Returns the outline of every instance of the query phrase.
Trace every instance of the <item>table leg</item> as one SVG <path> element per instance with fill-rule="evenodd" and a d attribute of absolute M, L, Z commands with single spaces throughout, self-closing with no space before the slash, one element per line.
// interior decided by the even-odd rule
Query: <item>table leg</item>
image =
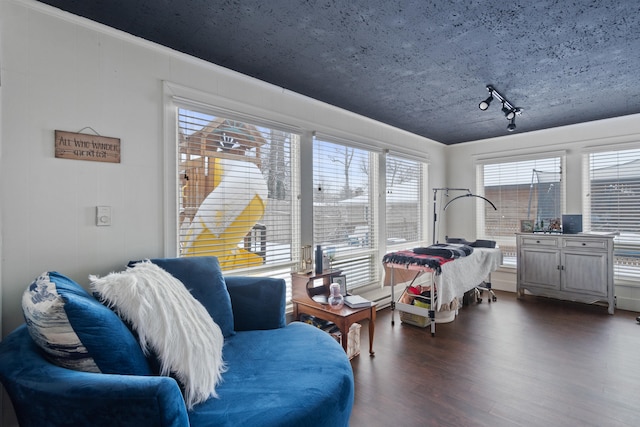
<path fill-rule="evenodd" d="M 341 334 L 341 340 L 342 346 L 346 354 L 348 354 L 348 336 L 349 328 L 351 325 L 346 319 L 342 319 L 341 321 L 336 323 L 340 330 Z"/>
<path fill-rule="evenodd" d="M 377 307 L 372 307 L 371 310 L 370 318 L 369 323 L 369 352 L 371 357 L 375 356 L 375 352 L 373 350 L 373 345 L 375 328 L 376 308 Z"/>
<path fill-rule="evenodd" d="M 430 325 L 431 335 L 432 337 L 435 336 L 435 324 L 436 326 L 435 317 L 435 310 L 431 309 L 428 311 L 428 315 L 430 319 Z"/>
<path fill-rule="evenodd" d="M 392 266 L 390 269 L 390 273 L 391 299 L 391 325 L 394 326 L 395 322 L 395 304 L 394 285 L 395 287 L 394 269 Z"/>

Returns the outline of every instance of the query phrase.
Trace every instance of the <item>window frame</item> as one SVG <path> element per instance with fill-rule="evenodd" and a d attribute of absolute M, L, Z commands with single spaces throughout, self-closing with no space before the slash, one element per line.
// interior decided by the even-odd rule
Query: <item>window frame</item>
<path fill-rule="evenodd" d="M 612 158 L 618 156 L 621 152 L 640 150 L 640 142 L 631 142 L 627 143 L 587 148 L 582 152 L 582 182 L 583 196 L 582 200 L 583 232 L 606 232 L 601 230 L 594 230 L 592 219 L 592 193 L 594 190 L 592 186 L 592 156 L 605 155 Z M 640 257 L 640 238 L 635 238 L 628 235 L 626 236 L 618 230 L 607 230 L 614 234 L 614 280 L 618 283 L 624 283 L 638 285 L 640 282 L 640 267 L 625 267 L 629 262 L 620 258 L 627 258 L 636 259 Z M 637 180 L 638 184 L 640 184 L 640 179 Z M 640 261 L 631 262 L 636 264 Z M 640 213 L 637 218 L 640 220 Z"/>
<path fill-rule="evenodd" d="M 486 197 L 485 191 L 484 172 L 485 166 L 490 165 L 536 161 L 541 160 L 558 158 L 560 170 L 560 206 L 559 215 L 566 213 L 566 151 L 560 149 L 559 151 L 539 152 L 522 154 L 522 155 L 483 158 L 476 160 L 476 194 Z M 476 238 L 481 239 L 496 240 L 499 247 L 501 242 L 512 243 L 511 246 L 504 245 L 502 249 L 511 247 L 513 252 L 509 251 L 506 254 L 503 249 L 503 267 L 510 267 L 515 268 L 517 265 L 517 254 L 515 250 L 516 243 L 515 232 L 512 239 L 496 239 L 486 233 L 486 220 L 485 209 L 488 207 L 482 203 L 476 203 Z M 499 201 L 492 200 L 498 209 L 500 211 Z M 520 231 L 519 227 L 516 232 Z"/>
<path fill-rule="evenodd" d="M 298 127 L 269 119 L 268 112 L 260 110 L 253 111 L 258 114 L 242 113 L 226 108 L 224 100 L 218 97 L 165 81 L 163 85 L 164 109 L 164 141 L 165 147 L 164 174 L 165 199 L 164 206 L 165 225 L 164 236 L 164 257 L 180 257 L 179 227 L 180 223 L 179 213 L 180 205 L 178 194 L 178 168 L 179 152 L 177 143 L 179 134 L 178 113 L 179 108 L 196 110 L 204 113 L 248 123 L 284 132 L 294 133 L 303 138 L 304 131 Z M 267 265 L 242 269 L 223 270 L 225 275 L 249 275 L 277 277 L 284 278 L 288 285 L 287 297 L 290 298 L 290 272 L 299 259 L 299 251 L 294 248 L 300 247 L 300 209 L 300 147 L 303 141 L 299 141 L 298 145 L 291 153 L 291 214 L 294 222 L 292 226 L 291 258 L 288 262 L 273 266 Z M 246 106 L 247 112 L 253 110 Z"/>
<path fill-rule="evenodd" d="M 264 232 L 279 241 L 284 237 L 288 239 L 287 248 L 275 246 L 268 240 L 261 242 L 265 246 L 254 249 L 255 241 L 247 242 L 246 236 L 242 261 L 248 264 L 237 268 L 225 268 L 225 262 L 236 263 L 235 256 L 233 261 L 225 261 L 227 251 L 219 253 L 221 249 L 229 243 L 228 239 L 222 238 L 213 244 L 198 248 L 195 238 L 189 240 L 187 231 L 181 223 L 178 228 L 178 256 L 217 255 L 225 273 L 272 271 L 291 268 L 300 239 L 298 223 L 299 211 L 299 187 L 294 170 L 300 169 L 296 166 L 301 136 L 296 133 L 262 125 L 259 118 L 238 120 L 233 114 L 220 113 L 210 108 L 177 105 L 180 129 L 189 128 L 190 123 L 195 123 L 197 128 L 193 135 L 178 137 L 178 141 L 187 142 L 188 154 L 183 153 L 178 145 L 177 161 L 185 163 L 178 171 L 182 186 L 177 194 L 179 200 L 192 196 L 197 204 L 185 217 L 204 215 L 199 223 L 207 224 L 221 203 L 246 215 L 252 211 L 247 203 L 258 194 L 252 192 L 262 188 L 267 210 L 251 231 L 247 230 L 256 218 L 248 222 L 240 220 L 240 216 L 233 219 L 233 225 L 222 233 L 237 235 L 232 229 L 243 228 L 254 237 L 259 237 L 260 231 L 255 229 L 256 225 L 267 224 Z M 291 218 L 290 233 L 281 227 L 279 216 L 267 215 L 278 201 L 268 195 L 268 170 L 263 167 L 270 157 L 264 157 L 263 153 L 270 153 L 273 143 L 282 143 L 288 166 L 286 171 L 288 190 L 284 204 Z M 182 168 L 191 168 L 200 163 L 202 176 L 196 176 L 200 191 L 194 188 L 188 189 L 190 181 L 182 177 Z M 221 126 L 226 129 L 225 138 L 239 138 L 234 146 L 222 149 L 214 144 Z M 239 200 L 225 193 L 239 184 L 252 190 L 247 200 Z M 224 169 L 232 168 L 231 174 L 226 178 L 215 173 L 216 164 Z M 211 196 L 219 198 L 214 205 L 208 202 L 213 211 L 206 209 L 205 203 Z M 218 186 L 206 196 L 207 191 L 217 179 L 221 179 Z M 189 207 L 181 206 L 179 201 L 180 213 Z M 188 140 L 195 134 L 196 140 Z M 257 174 L 261 174 L 256 185 Z M 185 161 L 184 155 L 191 156 Z M 247 243 L 251 243 L 252 247 L 247 247 Z M 188 175 L 195 175 L 192 170 Z M 180 247 L 184 242 L 187 246 Z"/>
<path fill-rule="evenodd" d="M 384 171 L 380 171 L 385 176 L 384 183 L 385 187 L 384 192 L 385 196 L 384 201 L 384 226 L 381 232 L 381 240 L 384 239 L 384 243 L 386 248 L 386 252 L 403 249 L 409 246 L 416 247 L 424 245 L 427 240 L 428 232 L 428 193 L 428 162 L 423 160 L 396 153 L 386 153 L 384 161 Z M 402 162 L 415 162 L 417 167 L 417 177 L 416 181 L 417 189 L 416 211 L 417 219 L 417 236 L 415 240 L 394 243 L 389 241 L 389 228 L 392 223 L 389 217 L 390 209 L 389 197 L 390 185 L 387 179 L 387 173 L 390 165 L 389 158 Z"/>
<path fill-rule="evenodd" d="M 337 239 L 332 243 L 340 249 L 342 244 L 348 245 L 342 248 L 346 249 L 341 256 L 340 250 L 336 250 L 334 267 L 346 271 L 352 270 L 351 276 L 347 281 L 348 290 L 363 288 L 375 282 L 380 274 L 379 257 L 380 251 L 380 238 L 379 197 L 375 197 L 379 194 L 380 177 L 379 162 L 380 150 L 348 140 L 325 134 L 315 134 L 313 141 L 314 156 L 313 161 L 314 166 L 312 174 L 314 186 L 313 232 L 314 245 L 321 245 L 326 242 L 316 241 L 316 233 L 326 233 L 324 222 L 321 226 L 316 220 L 317 209 L 319 205 L 315 198 L 318 193 L 318 182 L 316 182 L 316 172 L 319 168 L 320 159 L 315 158 L 316 150 L 323 144 L 328 144 L 349 149 L 362 151 L 359 156 L 368 157 L 366 165 L 369 169 L 366 195 L 369 203 L 362 209 L 367 212 L 364 217 L 368 216 L 372 218 L 364 237 L 360 243 L 365 245 L 359 250 L 359 244 L 350 249 L 348 242 L 351 236 L 347 235 L 345 239 Z M 347 211 L 353 211 L 353 203 L 348 203 Z M 359 278 L 360 274 L 369 276 L 363 280 Z M 351 166 L 358 168 L 358 164 Z M 322 231 L 317 227 L 323 227 Z M 363 267 L 366 272 L 362 272 Z"/>
<path fill-rule="evenodd" d="M 161 251 L 165 257 L 176 257 L 179 253 L 178 228 L 179 224 L 178 171 L 178 146 L 178 126 L 177 121 L 178 107 L 199 109 L 204 108 L 206 112 L 301 135 L 299 155 L 294 157 L 296 164 L 291 176 L 297 187 L 298 212 L 294 217 L 299 221 L 295 226 L 300 240 L 293 244 L 301 248 L 305 245 L 313 244 L 313 181 L 312 175 L 302 172 L 313 167 L 313 137 L 317 135 L 321 137 L 328 136 L 335 142 L 345 142 L 354 147 L 377 153 L 375 164 L 378 170 L 375 179 L 377 187 L 375 195 L 379 232 L 379 236 L 384 236 L 386 200 L 384 196 L 386 156 L 382 154 L 392 151 L 393 155 L 419 161 L 423 168 L 421 197 L 422 221 L 421 235 L 425 240 L 429 234 L 428 223 L 428 176 L 430 157 L 428 153 L 417 153 L 401 147 L 385 148 L 393 145 L 394 141 L 383 141 L 363 136 L 341 132 L 323 134 L 312 127 L 327 129 L 327 126 L 303 122 L 291 117 L 245 103 L 235 101 L 168 81 L 163 81 L 163 118 L 162 131 L 164 146 L 162 181 L 165 189 L 162 210 L 164 216 L 163 241 Z M 358 292 L 367 292 L 374 289 L 383 290 L 382 280 L 382 271 L 379 261 L 388 250 L 385 237 L 378 237 L 375 250 L 369 251 L 375 265 L 379 272 L 368 286 L 359 287 Z M 265 270 L 254 270 L 246 273 L 258 276 L 280 277 L 286 281 L 288 289 L 287 301 L 290 302 L 291 271 L 299 267 L 301 251 L 292 250 L 291 267 L 276 272 Z M 237 270 L 225 272 L 225 275 L 238 275 L 244 272 Z"/>

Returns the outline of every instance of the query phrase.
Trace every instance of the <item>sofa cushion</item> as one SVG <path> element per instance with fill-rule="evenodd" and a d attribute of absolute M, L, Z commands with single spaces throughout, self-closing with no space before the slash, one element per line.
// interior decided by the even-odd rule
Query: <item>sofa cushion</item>
<path fill-rule="evenodd" d="M 22 304 L 24 316 L 32 339 L 45 353 L 49 360 L 62 367 L 81 371 L 135 375 L 151 375 L 151 370 L 139 344 L 131 332 L 115 313 L 100 303 L 75 282 L 69 278 L 57 272 L 45 272 L 34 281 L 23 293 Z"/>
<path fill-rule="evenodd" d="M 230 363 L 223 382 L 216 388 L 221 399 L 211 399 L 196 406 L 189 412 L 190 426 L 303 426 L 310 427 L 333 426 L 347 426 L 353 403 L 354 393 L 353 372 L 346 353 L 334 338 L 320 329 L 301 322 L 293 322 L 285 327 L 271 330 L 237 331 L 236 335 L 227 339 L 225 346 L 225 357 Z"/>
<path fill-rule="evenodd" d="M 191 293 L 207 310 L 215 322 L 221 329 L 225 338 L 234 334 L 234 320 L 230 296 L 217 258 L 213 256 L 203 256 L 201 257 L 163 258 L 151 259 L 152 262 L 170 273 L 184 284 Z"/>
<path fill-rule="evenodd" d="M 147 352 L 152 351 L 160 360 L 160 374 L 174 376 L 182 386 L 186 405 L 189 409 L 194 405 L 217 395 L 215 389 L 226 367 L 222 359 L 222 350 L 224 338 L 219 327 L 213 320 L 203 305 L 194 298 L 180 281 L 157 265 L 147 260 L 136 264 L 123 272 L 112 273 L 102 278 L 90 276 L 92 290 L 102 300 L 117 311 L 123 319 L 130 323 L 137 334 L 142 348 Z"/>

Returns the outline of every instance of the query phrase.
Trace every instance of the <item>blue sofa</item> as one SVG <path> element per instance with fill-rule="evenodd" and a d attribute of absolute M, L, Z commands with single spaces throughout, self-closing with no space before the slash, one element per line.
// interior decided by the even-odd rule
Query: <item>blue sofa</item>
<path fill-rule="evenodd" d="M 223 356 L 228 368 L 216 390 L 219 398 L 211 398 L 187 411 L 178 381 L 169 376 L 82 372 L 58 366 L 50 361 L 30 336 L 27 325 L 23 324 L 0 342 L 0 378 L 10 397 L 21 426 L 200 426 L 347 426 L 354 400 L 354 383 L 351 365 L 341 346 L 328 334 L 310 325 L 298 321 L 285 325 L 285 283 L 282 279 L 239 277 L 224 277 L 233 313 L 233 332 L 224 338 Z M 191 291 L 196 298 L 212 298 Z"/>

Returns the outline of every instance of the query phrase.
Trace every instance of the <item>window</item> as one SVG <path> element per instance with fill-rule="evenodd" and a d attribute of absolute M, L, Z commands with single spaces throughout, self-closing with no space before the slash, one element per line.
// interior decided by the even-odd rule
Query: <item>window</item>
<path fill-rule="evenodd" d="M 299 209 L 292 194 L 298 194 L 292 159 L 297 159 L 299 135 L 201 111 L 178 108 L 178 193 L 179 224 L 178 237 L 180 256 L 217 256 L 224 271 L 236 270 L 261 269 L 273 272 L 279 269 L 288 272 L 292 261 L 292 247 L 297 247 Z"/>
<path fill-rule="evenodd" d="M 625 150 L 597 152 L 584 155 L 586 184 L 583 211 L 583 229 L 586 231 L 608 233 L 620 233 L 615 238 L 614 271 L 617 279 L 625 278 L 635 280 L 640 279 L 640 149 L 629 149 Z"/>
<path fill-rule="evenodd" d="M 332 262 L 332 267 L 342 270 L 347 276 L 347 287 L 352 289 L 369 284 L 375 280 L 380 258 L 377 253 L 378 241 L 376 222 L 377 211 L 376 198 L 372 196 L 377 194 L 378 171 L 376 154 L 366 150 L 322 139 L 315 138 L 313 149 L 313 173 L 314 195 L 313 200 L 314 244 L 321 245 Z"/>
<path fill-rule="evenodd" d="M 272 119 L 268 111 L 258 110 L 257 116 L 216 106 L 221 100 L 180 87 L 167 84 L 167 147 L 170 153 L 166 159 L 167 170 L 173 170 L 165 183 L 175 197 L 167 201 L 166 243 L 181 256 L 217 256 L 225 274 L 282 277 L 290 286 L 292 269 L 299 268 L 303 244 L 321 245 L 331 259 L 332 267 L 346 274 L 348 290 L 380 285 L 382 256 L 389 246 L 408 247 L 425 239 L 426 159 L 412 153 L 382 154 L 384 143 L 377 141 L 352 141 L 315 133 Z M 310 217 L 300 216 L 311 210 Z M 301 164 L 311 166 L 301 171 Z M 385 197 L 382 188 L 388 189 Z"/>
<path fill-rule="evenodd" d="M 424 176 L 423 169 L 427 167 L 423 163 L 394 156 L 388 155 L 386 159 L 386 243 L 388 248 L 395 245 L 406 247 L 408 243 L 420 244 L 423 239 L 423 220 L 426 216 L 422 210 L 422 205 L 424 190 L 422 181 Z"/>
<path fill-rule="evenodd" d="M 564 156 L 543 158 L 512 161 L 498 159 L 478 165 L 478 192 L 496 205 L 497 211 L 488 204 L 479 205 L 477 217 L 479 238 L 495 240 L 503 251 L 504 265 L 516 265 L 516 244 L 515 233 L 520 231 L 520 220 L 534 220 L 535 228 L 546 231 L 558 229 L 565 204 L 563 169 Z"/>

